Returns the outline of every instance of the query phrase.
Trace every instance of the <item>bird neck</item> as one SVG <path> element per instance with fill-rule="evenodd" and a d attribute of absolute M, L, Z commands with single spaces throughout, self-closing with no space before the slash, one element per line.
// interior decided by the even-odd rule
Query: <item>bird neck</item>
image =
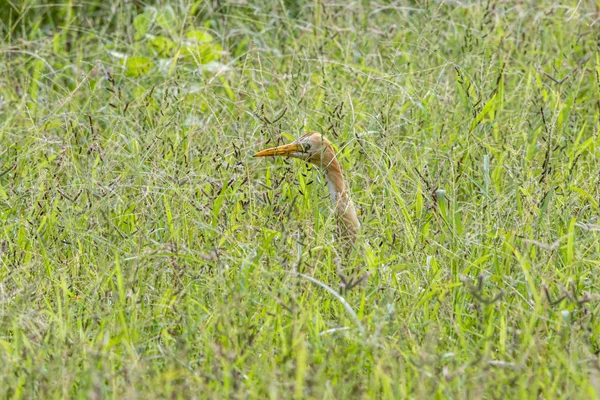
<path fill-rule="evenodd" d="M 345 183 L 342 172 L 341 167 L 338 161 L 334 158 L 330 164 L 326 167 L 325 172 L 325 176 L 330 194 L 332 203 L 335 205 L 341 196 L 346 196 L 346 192 Z"/>
<path fill-rule="evenodd" d="M 345 184 L 341 167 L 336 158 L 333 158 L 331 162 L 327 167 L 325 171 L 325 175 L 332 202 L 338 214 L 343 236 L 354 240 L 358 231 L 360 224 L 356 215 L 356 211 Z"/>

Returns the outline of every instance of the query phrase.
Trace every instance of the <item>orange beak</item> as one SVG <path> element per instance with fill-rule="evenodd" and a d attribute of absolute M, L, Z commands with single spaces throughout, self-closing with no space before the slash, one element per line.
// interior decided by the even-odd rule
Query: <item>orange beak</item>
<path fill-rule="evenodd" d="M 285 156 L 291 156 L 293 153 L 302 151 L 301 145 L 296 143 L 292 143 L 290 144 L 284 145 L 259 151 L 258 153 L 254 154 L 254 157 L 264 157 Z"/>

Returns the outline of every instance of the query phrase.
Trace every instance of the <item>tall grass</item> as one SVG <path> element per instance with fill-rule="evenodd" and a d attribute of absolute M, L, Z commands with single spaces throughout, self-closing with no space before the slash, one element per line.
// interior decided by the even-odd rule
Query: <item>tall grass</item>
<path fill-rule="evenodd" d="M 590 0 L 560 2 L 313 2 L 267 1 L 90 2 L 26 0 L 1 5 L 0 97 L 0 397 L 104 397 L 439 398 L 598 398 L 600 377 L 598 303 L 600 168 L 600 4 Z M 351 254 L 342 254 L 335 239 L 335 220 L 321 173 L 298 161 L 252 159 L 253 152 L 317 129 L 335 144 L 364 227 Z M 363 284 L 347 292 L 340 287 L 356 271 L 369 276 Z"/>

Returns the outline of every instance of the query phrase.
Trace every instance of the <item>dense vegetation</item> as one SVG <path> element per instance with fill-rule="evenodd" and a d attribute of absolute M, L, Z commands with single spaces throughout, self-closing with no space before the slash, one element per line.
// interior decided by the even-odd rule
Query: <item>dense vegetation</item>
<path fill-rule="evenodd" d="M 3 1 L 0 5 L 0 281 L 0 397 L 122 397 L 423 398 L 588 398 L 600 395 L 600 327 L 599 314 L 600 220 L 600 4 L 596 1 L 381 2 L 209 1 Z M 364 227 L 352 252 L 339 251 L 326 185 L 319 171 L 299 161 L 252 159 L 253 152 L 315 130 L 325 133 L 335 144 Z M 357 287 L 342 291 L 354 274 L 365 278 Z"/>

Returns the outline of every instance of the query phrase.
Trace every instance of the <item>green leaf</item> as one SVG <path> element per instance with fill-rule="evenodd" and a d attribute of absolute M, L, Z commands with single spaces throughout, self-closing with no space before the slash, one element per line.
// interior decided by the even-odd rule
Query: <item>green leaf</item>
<path fill-rule="evenodd" d="M 8 200 L 8 196 L 4 190 L 3 189 L 2 185 L 0 183 L 0 198 L 4 200 Z"/>
<path fill-rule="evenodd" d="M 32 62 L 31 72 L 30 77 L 31 77 L 29 90 L 29 94 L 34 103 L 37 101 L 38 94 L 40 87 L 40 78 L 45 66 L 43 61 L 39 59 L 34 59 Z"/>
<path fill-rule="evenodd" d="M 225 198 L 228 187 L 228 184 L 224 184 L 219 194 L 213 203 L 213 212 L 211 224 L 214 227 L 216 227 L 220 214 L 223 202 Z"/>
<path fill-rule="evenodd" d="M 221 46 L 214 44 L 202 44 L 204 45 L 193 46 L 189 46 L 185 48 L 187 58 L 191 58 L 198 64 L 206 64 L 219 59 L 220 57 L 220 53 L 222 50 Z"/>
<path fill-rule="evenodd" d="M 172 56 L 172 51 L 176 46 L 174 42 L 166 37 L 158 36 L 150 39 L 149 44 L 152 49 L 158 56 L 163 58 Z"/>
<path fill-rule="evenodd" d="M 194 3 L 190 9 L 190 15 L 194 15 L 197 13 L 198 9 L 203 1 L 204 0 L 198 0 L 194 2 Z"/>
<path fill-rule="evenodd" d="M 599 204 L 598 203 L 590 193 L 578 187 L 574 186 L 569 186 L 569 188 L 568 189 L 577 193 L 582 197 L 588 200 L 594 208 L 594 209 L 598 209 L 599 208 Z"/>
<path fill-rule="evenodd" d="M 132 56 L 127 58 L 125 62 L 126 72 L 127 76 L 139 76 L 147 74 L 151 69 L 153 65 L 152 61 L 149 58 L 140 56 Z"/>
<path fill-rule="evenodd" d="M 220 75 L 220 80 L 230 100 L 233 101 L 235 100 L 235 95 L 224 76 Z"/>
<path fill-rule="evenodd" d="M 197 43 L 208 43 L 213 41 L 214 39 L 210 33 L 200 30 L 191 30 L 186 34 L 186 38 Z"/>
<path fill-rule="evenodd" d="M 479 124 L 483 119 L 490 111 L 494 105 L 495 103 L 496 98 L 496 94 L 494 94 L 491 99 L 487 102 L 481 111 L 477 116 L 476 118 L 472 123 L 469 131 L 473 131 L 473 129 L 479 125 Z"/>
<path fill-rule="evenodd" d="M 567 251 L 566 264 L 570 266 L 573 265 L 575 252 L 574 248 L 575 240 L 575 228 L 577 220 L 576 218 L 572 218 L 570 222 L 568 232 L 567 247 Z"/>
<path fill-rule="evenodd" d="M 177 21 L 174 10 L 171 6 L 167 6 L 162 8 L 158 11 L 156 19 L 156 23 L 162 28 L 170 32 L 174 31 L 177 26 Z"/>
<path fill-rule="evenodd" d="M 146 13 L 143 13 L 136 16 L 133 23 L 136 32 L 135 39 L 139 40 L 144 37 L 145 34 L 150 30 L 151 22 L 150 16 Z"/>

